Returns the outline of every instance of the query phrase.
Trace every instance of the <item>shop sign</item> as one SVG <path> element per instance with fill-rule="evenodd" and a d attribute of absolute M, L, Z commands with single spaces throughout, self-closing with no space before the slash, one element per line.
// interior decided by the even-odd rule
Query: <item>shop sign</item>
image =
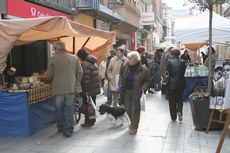
<path fill-rule="evenodd" d="M 38 4 L 40 4 L 45 7 L 47 7 L 62 11 L 63 12 L 69 13 L 71 12 L 71 8 L 72 8 L 76 6 L 72 6 L 71 3 L 72 0 L 24 0 L 26 1 L 40 5 Z"/>
<path fill-rule="evenodd" d="M 9 15 L 21 17 L 26 18 L 36 18 L 41 17 L 58 16 L 64 16 L 70 19 L 71 17 L 70 15 L 50 9 L 34 4 L 27 2 L 26 2 L 23 0 L 18 0 L 14 1 L 10 0 L 7 0 L 7 14 Z M 17 9 L 20 8 L 20 11 Z"/>
<path fill-rule="evenodd" d="M 113 29 L 114 33 L 115 31 L 116 37 L 122 37 L 122 31 L 121 31 L 117 29 Z"/>
<path fill-rule="evenodd" d="M 105 22 L 101 20 L 96 19 L 98 20 L 96 20 L 96 25 L 97 29 L 104 30 L 105 31 L 109 31 L 110 30 L 109 26 L 110 27 L 109 23 Z"/>
<path fill-rule="evenodd" d="M 140 21 L 140 25 L 153 25 L 154 23 L 154 13 L 142 13 L 141 16 Z"/>

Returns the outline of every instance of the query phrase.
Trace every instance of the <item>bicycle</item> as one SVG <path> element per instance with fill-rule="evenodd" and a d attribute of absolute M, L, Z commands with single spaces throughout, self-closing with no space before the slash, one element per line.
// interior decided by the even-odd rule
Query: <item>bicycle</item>
<path fill-rule="evenodd" d="M 83 102 L 83 101 L 82 97 L 81 97 L 77 95 L 77 97 L 76 95 L 74 102 L 75 100 L 75 105 L 74 118 L 77 124 L 78 122 L 79 124 L 79 122 L 81 118 L 81 116 L 80 107 Z"/>

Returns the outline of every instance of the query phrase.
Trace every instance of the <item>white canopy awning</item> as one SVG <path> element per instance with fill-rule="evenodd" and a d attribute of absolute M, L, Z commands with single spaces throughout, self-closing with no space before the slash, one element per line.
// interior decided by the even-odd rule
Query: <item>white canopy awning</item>
<path fill-rule="evenodd" d="M 176 37 L 176 41 L 182 43 L 190 43 L 207 42 L 209 39 L 209 12 L 203 12 L 197 16 L 189 18 L 181 19 L 177 19 L 175 22 Z M 213 25 L 212 23 L 213 28 L 212 33 L 213 31 L 212 39 L 213 37 L 213 42 L 217 42 L 230 41 L 230 20 L 227 19 L 213 12 Z"/>

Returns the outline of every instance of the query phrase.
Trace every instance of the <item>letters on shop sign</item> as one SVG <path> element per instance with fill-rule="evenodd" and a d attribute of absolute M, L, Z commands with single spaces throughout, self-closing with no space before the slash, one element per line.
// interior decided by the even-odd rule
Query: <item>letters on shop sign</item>
<path fill-rule="evenodd" d="M 52 16 L 47 13 L 42 12 L 37 10 L 36 8 L 32 7 L 31 8 L 31 13 L 32 17 L 47 17 Z"/>

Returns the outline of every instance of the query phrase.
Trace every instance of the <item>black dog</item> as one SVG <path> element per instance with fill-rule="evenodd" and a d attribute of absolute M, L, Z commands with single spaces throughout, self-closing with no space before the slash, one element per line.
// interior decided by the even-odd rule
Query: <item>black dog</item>
<path fill-rule="evenodd" d="M 104 115 L 106 112 L 108 116 L 112 121 L 114 127 L 117 127 L 118 125 L 117 126 L 118 122 L 117 124 L 118 119 L 121 120 L 121 124 L 118 126 L 122 126 L 125 118 L 126 118 L 129 123 L 130 123 L 130 121 L 127 113 L 126 112 L 125 108 L 121 106 L 113 107 L 108 106 L 110 105 L 102 104 L 99 108 L 100 115 Z"/>

